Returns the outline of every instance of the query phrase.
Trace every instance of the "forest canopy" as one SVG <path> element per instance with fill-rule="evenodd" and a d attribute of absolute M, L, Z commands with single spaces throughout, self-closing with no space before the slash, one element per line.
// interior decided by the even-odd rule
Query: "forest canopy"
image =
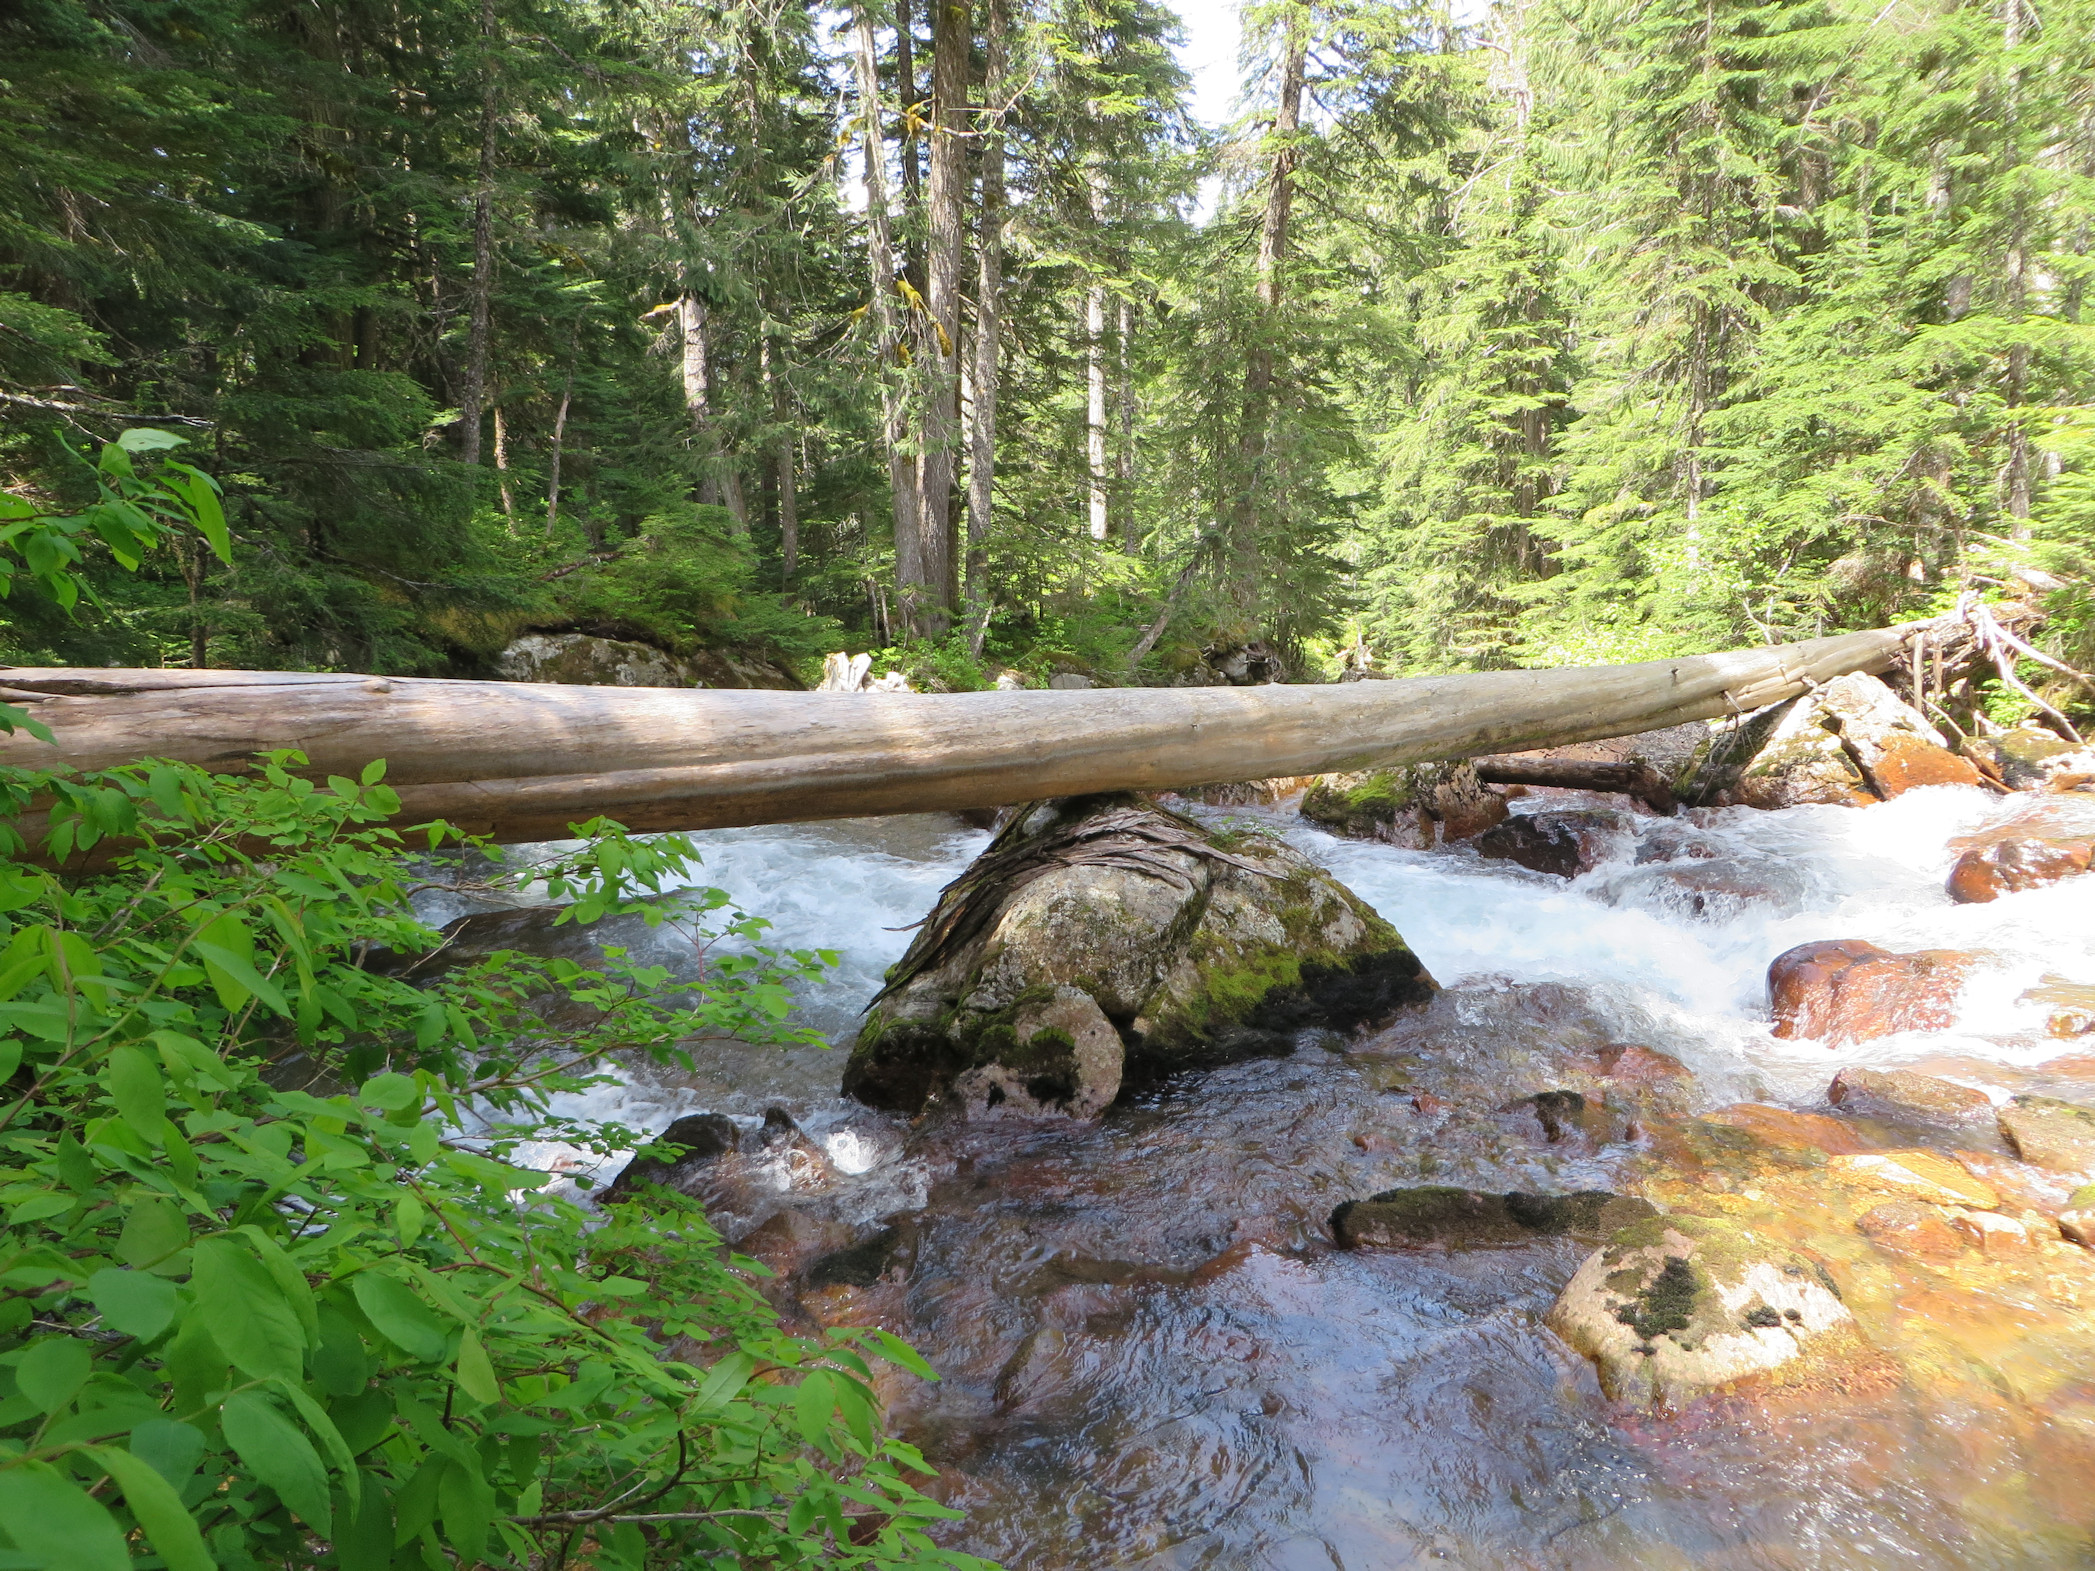
<path fill-rule="evenodd" d="M 2095 637 L 2095 340 L 2085 319 L 2095 207 L 2095 13 L 2086 0 L 1572 0 L 1458 12 L 1386 1 L 1264 0 L 1245 9 L 1241 114 L 1218 133 L 1191 117 L 1173 10 L 1152 0 L 973 0 L 973 4 L 319 3 L 264 0 L 25 0 L 0 19 L 0 464 L 12 496 L 61 512 L 95 492 L 85 452 L 140 423 L 189 436 L 183 457 L 222 486 L 233 551 L 156 551 L 135 576 L 86 547 L 99 611 L 8 601 L 8 660 L 480 674 L 519 631 L 572 629 L 807 662 L 827 649 L 893 646 L 925 682 L 982 686 L 1000 666 L 1117 681 L 1215 680 L 1201 652 L 1261 643 L 1296 680 L 1367 660 L 1392 673 L 1610 660 L 1810 636 L 1943 609 L 1967 588 L 2043 600 L 2051 649 L 2085 665 Z"/>

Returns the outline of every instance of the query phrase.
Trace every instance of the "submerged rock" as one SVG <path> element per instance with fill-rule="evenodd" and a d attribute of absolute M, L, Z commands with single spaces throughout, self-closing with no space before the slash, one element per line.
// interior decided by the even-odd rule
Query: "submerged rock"
<path fill-rule="evenodd" d="M 1828 1100 L 1849 1115 L 1897 1122 L 1960 1125 L 1991 1119 L 1994 1104 L 1983 1091 L 1910 1070 L 1876 1070 L 1852 1066 L 1838 1072 L 1829 1086 Z"/>
<path fill-rule="evenodd" d="M 845 1092 L 871 1105 L 915 1114 L 937 1101 L 957 1102 L 976 1115 L 1096 1114 L 1112 1101 L 1123 1079 L 1290 1050 L 1300 1029 L 1352 1030 L 1431 997 L 1438 988 L 1398 933 L 1341 884 L 1296 851 L 1262 833 L 1211 830 L 1187 818 L 1125 796 L 1043 802 L 1019 813 L 975 863 L 946 890 L 870 1012 L 845 1071 Z"/>
<path fill-rule="evenodd" d="M 1353 838 L 1376 839 L 1408 849 L 1429 849 L 1438 843 L 1475 836 L 1507 818 L 1506 798 L 1482 784 L 1469 760 L 1458 761 L 1317 777 L 1306 789 L 1300 808 L 1303 817 L 1331 832 Z"/>
<path fill-rule="evenodd" d="M 1977 957 L 1962 952 L 1942 950 L 1893 953 L 1861 940 L 1831 940 L 1798 945 L 1774 959 L 1768 970 L 1768 988 L 1776 1038 L 1812 1038 L 1833 1045 L 1870 1040 L 1906 1031 L 1945 1028 L 1954 1022 L 1957 997 Z"/>
<path fill-rule="evenodd" d="M 2095 1173 L 2095 1109 L 2068 1101 L 2033 1095 L 2018 1096 L 1998 1111 L 1998 1125 L 2005 1140 L 2024 1162 L 2062 1172 Z"/>
<path fill-rule="evenodd" d="M 2091 859 L 2095 859 L 2095 841 L 2056 842 L 2030 837 L 1993 842 L 1964 852 L 1949 873 L 1946 888 L 1952 899 L 1960 903 L 1986 903 L 2006 894 L 2041 887 L 2090 871 Z"/>
<path fill-rule="evenodd" d="M 1618 1400 L 1671 1407 L 1816 1354 L 1831 1354 L 1851 1338 L 1827 1338 L 1852 1326 L 1852 1317 L 1824 1271 L 1808 1258 L 1718 1219 L 1667 1216 L 1649 1218 L 1618 1233 L 1584 1263 L 1548 1314 L 1548 1325 L 1597 1366 L 1603 1390 Z"/>
<path fill-rule="evenodd" d="M 1605 1236 L 1657 1213 L 1647 1201 L 1598 1190 L 1556 1196 L 1517 1192 L 1495 1194 L 1442 1186 L 1419 1186 L 1383 1191 L 1364 1201 L 1347 1201 L 1334 1210 L 1331 1219 L 1332 1234 L 1343 1247 L 1436 1248 L 1459 1249 L 1529 1242 L 1539 1236 Z"/>

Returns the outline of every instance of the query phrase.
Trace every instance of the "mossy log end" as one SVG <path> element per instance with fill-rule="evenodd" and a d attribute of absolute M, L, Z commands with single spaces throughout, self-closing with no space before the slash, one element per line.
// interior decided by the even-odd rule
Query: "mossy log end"
<path fill-rule="evenodd" d="M 408 822 L 440 817 L 504 841 L 560 837 L 572 823 L 601 813 L 639 830 L 681 830 L 928 810 L 982 808 L 1069 794 L 1187 787 L 1247 779 L 1358 770 L 1575 743 L 1754 710 L 1851 671 L 1884 669 L 1913 629 L 1904 626 L 1789 645 L 1635 664 L 1307 686 L 866 695 L 597 687 L 242 671 L 0 668 L 0 698 L 27 708 L 55 734 L 55 746 L 20 733 L 0 740 L 0 762 L 33 767 L 101 768 L 152 756 L 235 769 L 262 750 L 299 748 L 316 774 L 354 775 L 369 760 L 384 757 Z"/>

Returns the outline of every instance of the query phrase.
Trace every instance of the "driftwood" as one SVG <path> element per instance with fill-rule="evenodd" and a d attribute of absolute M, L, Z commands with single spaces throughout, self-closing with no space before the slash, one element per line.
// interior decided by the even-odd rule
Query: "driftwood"
<path fill-rule="evenodd" d="M 240 671 L 0 668 L 0 698 L 27 708 L 55 734 L 55 746 L 20 732 L 0 740 L 0 762 L 91 770 L 154 756 L 237 770 L 259 751 L 296 747 L 308 756 L 312 775 L 354 775 L 368 760 L 384 758 L 408 823 L 437 818 L 508 841 L 562 837 L 573 823 L 601 813 L 638 830 L 677 830 L 1000 805 L 1074 793 L 1158 789 L 1382 767 L 1568 744 L 1754 710 L 1851 671 L 1884 669 L 1914 628 L 1900 627 L 1781 646 L 1638 664 L 1304 686 L 860 695 L 597 687 Z"/>
<path fill-rule="evenodd" d="M 1669 780 L 1650 764 L 1637 760 L 1623 762 L 1488 756 L 1475 757 L 1472 764 L 1480 780 L 1493 784 L 1567 788 L 1629 795 L 1644 802 L 1656 812 L 1669 815 L 1674 809 L 1674 795 Z"/>

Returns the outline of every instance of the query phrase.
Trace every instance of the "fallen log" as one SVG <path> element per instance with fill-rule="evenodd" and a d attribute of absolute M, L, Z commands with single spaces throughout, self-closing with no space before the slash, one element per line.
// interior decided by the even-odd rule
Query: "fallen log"
<path fill-rule="evenodd" d="M 1600 761 L 1492 756 L 1486 754 L 1471 761 L 1480 780 L 1492 784 L 1563 788 L 1629 795 L 1646 803 L 1655 813 L 1670 814 L 1675 806 L 1672 785 L 1660 771 L 1644 761 Z"/>
<path fill-rule="evenodd" d="M 368 760 L 384 758 L 407 823 L 439 818 L 506 842 L 561 837 L 572 823 L 602 814 L 638 830 L 685 830 L 851 816 L 992 807 L 1053 796 L 1121 789 L 1150 790 L 1388 766 L 1575 743 L 1749 711 L 1854 670 L 1883 670 L 1913 629 L 1899 627 L 1781 646 L 1637 664 L 1306 686 L 866 695 L 596 687 L 278 672 L 0 668 L 0 697 L 30 710 L 56 737 L 49 745 L 22 732 L 0 739 L 0 764 L 92 770 L 153 756 L 237 771 L 259 751 L 299 748 L 315 776 L 354 775 Z"/>

